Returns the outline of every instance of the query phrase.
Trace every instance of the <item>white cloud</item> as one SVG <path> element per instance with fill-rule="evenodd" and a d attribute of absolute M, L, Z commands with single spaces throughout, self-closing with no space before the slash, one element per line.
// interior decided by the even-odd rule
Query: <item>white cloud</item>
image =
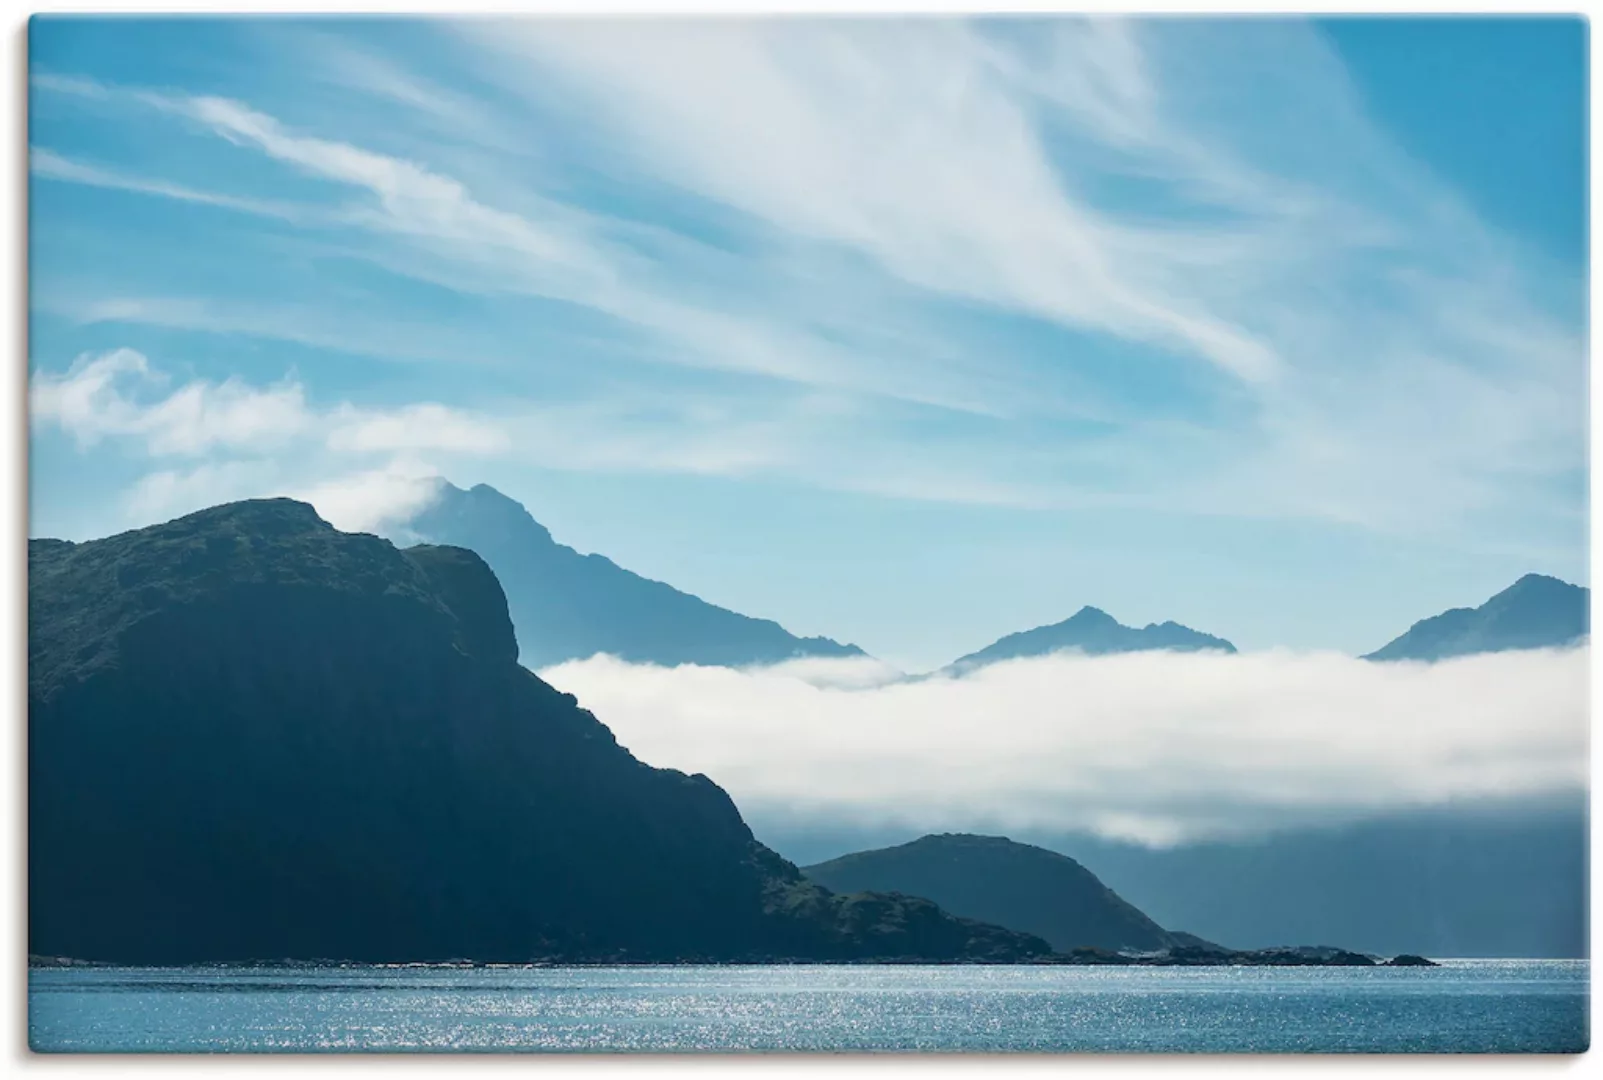
<path fill-rule="evenodd" d="M 172 388 L 173 379 L 133 349 L 79 357 L 64 374 L 35 371 L 31 387 L 32 424 L 59 426 L 84 449 L 112 439 L 153 459 L 208 459 L 187 467 L 159 467 L 138 479 L 120 499 L 125 523 L 142 526 L 230 500 L 285 495 L 310 501 L 330 523 L 348 530 L 372 531 L 411 515 L 431 497 L 440 468 L 426 457 L 452 461 L 506 453 L 511 442 L 499 419 L 426 401 L 388 409 L 359 408 L 346 401 L 321 410 L 308 404 L 304 387 L 292 378 L 261 388 L 234 377 L 219 384 L 197 378 Z"/>
<path fill-rule="evenodd" d="M 37 371 L 32 380 L 30 399 L 33 420 L 57 424 L 85 448 L 108 438 L 125 437 L 140 440 L 152 456 L 198 456 L 218 450 L 268 449 L 292 440 L 311 423 L 301 384 L 290 381 L 264 388 L 253 387 L 234 377 L 218 384 L 198 378 L 163 396 L 152 397 L 139 391 L 166 384 L 167 376 L 153 370 L 144 355 L 132 349 L 119 349 L 104 354 L 80 356 L 63 375 Z"/>
<path fill-rule="evenodd" d="M 499 423 L 487 417 L 474 415 L 434 403 L 423 403 L 380 412 L 343 405 L 332 412 L 328 448 L 338 451 L 372 452 L 437 450 L 476 455 L 493 455 L 509 450 L 512 441 Z"/>
<path fill-rule="evenodd" d="M 282 202 L 235 197 L 107 170 L 67 158 L 47 149 L 35 146 L 29 150 L 29 171 L 35 176 L 93 186 L 164 197 L 293 222 L 308 220 L 316 216 L 312 210 Z"/>
<path fill-rule="evenodd" d="M 438 473 L 427 465 L 409 458 L 400 458 L 380 468 L 347 474 L 289 491 L 290 496 L 312 504 L 324 519 L 343 531 L 360 532 L 379 532 L 394 524 L 405 521 L 431 502 L 438 492 Z"/>
<path fill-rule="evenodd" d="M 274 118 L 227 98 L 176 99 L 175 107 L 202 120 L 230 141 L 254 147 L 309 174 L 364 189 L 376 199 L 377 207 L 345 211 L 349 221 L 412 239 L 435 256 L 469 267 L 478 288 L 493 280 L 492 292 L 531 293 L 583 305 L 664 338 L 664 346 L 650 354 L 668 363 L 753 374 L 809 385 L 844 388 L 966 411 L 986 411 L 968 387 L 947 387 L 928 373 L 898 371 L 886 358 L 840 347 L 827 337 L 766 312 L 754 315 L 702 296 L 694 303 L 679 297 L 671 267 L 657 268 L 611 236 L 623 224 L 524 190 L 517 213 L 486 205 L 458 180 L 411 161 L 369 151 L 353 144 L 310 137 L 288 130 Z M 658 242 L 688 244 L 659 235 Z"/>
<path fill-rule="evenodd" d="M 122 496 L 120 508 L 128 525 L 137 527 L 164 521 L 208 507 L 238 500 L 283 494 L 278 485 L 280 466 L 269 458 L 208 463 L 184 469 L 159 469 L 143 476 Z"/>
<path fill-rule="evenodd" d="M 110 438 L 134 439 L 152 456 L 203 456 L 218 451 L 266 451 L 309 439 L 321 439 L 329 449 L 341 453 L 376 454 L 434 450 L 476 456 L 503 453 L 511 440 L 496 419 L 432 402 L 415 403 L 391 409 L 359 408 L 345 401 L 321 412 L 308 405 L 304 385 L 291 377 L 268 387 L 256 387 L 235 376 L 219 384 L 198 377 L 158 397 L 139 391 L 170 384 L 171 376 L 152 367 L 144 354 L 125 348 L 79 357 L 63 375 L 39 370 L 32 379 L 31 406 L 34 423 L 55 423 L 86 448 Z"/>
<path fill-rule="evenodd" d="M 491 51 L 510 52 L 525 74 L 530 60 L 573 81 L 632 142 L 640 164 L 795 232 L 859 248 L 909 283 L 1128 337 L 1186 349 L 1245 379 L 1266 379 L 1278 366 L 1273 350 L 1244 329 L 1130 268 L 1125 233 L 1066 192 L 1030 115 L 994 58 L 998 48 L 960 23 L 946 21 L 825 23 L 784 20 L 712 21 L 646 24 L 572 20 L 563 22 L 466 24 L 463 29 Z M 1092 63 L 1105 56 L 1107 34 L 1096 34 L 1077 58 Z M 1164 235 L 1175 246 L 1188 247 L 1188 237 L 1172 230 Z"/>
<path fill-rule="evenodd" d="M 832 663 L 823 677 L 801 665 L 749 670 L 636 666 L 603 656 L 541 671 L 542 678 L 580 698 L 642 761 L 711 775 L 743 808 L 766 817 L 899 824 L 918 829 L 1077 830 L 1161 843 L 1232 833 L 1266 832 L 1307 823 L 1470 799 L 1517 797 L 1583 790 L 1588 780 L 1587 649 L 1490 654 L 1430 664 L 1374 664 L 1331 653 L 1182 654 L 1158 652 L 1091 658 L 1068 655 L 995 664 L 963 678 L 891 682 L 876 662 L 862 662 L 861 679 L 842 674 L 852 665 Z"/>
<path fill-rule="evenodd" d="M 1041 400 L 970 372 L 939 372 L 915 361 L 940 347 L 937 336 L 893 345 L 842 347 L 838 330 L 786 317 L 770 305 L 743 297 L 752 274 L 741 261 L 669 230 L 604 216 L 544 197 L 524 184 L 514 184 L 519 212 L 489 206 L 458 180 L 414 161 L 292 131 L 268 114 L 231 99 L 166 95 L 87 82 L 35 77 L 35 84 L 66 93 L 129 102 L 201 123 L 237 145 L 253 148 L 306 174 L 365 191 L 373 202 L 343 205 L 320 216 L 324 223 L 337 222 L 408 242 L 413 251 L 351 249 L 348 254 L 382 263 L 387 269 L 462 291 L 493 295 L 539 295 L 583 305 L 618 319 L 626 337 L 643 330 L 657 342 L 643 356 L 672 365 L 758 375 L 799 384 L 847 390 L 982 414 L 997 412 L 993 398 L 1016 401 Z M 84 316 L 255 334 L 366 352 L 416 353 L 415 346 L 386 334 L 384 344 L 362 348 L 338 331 L 308 331 L 306 315 L 288 320 L 219 312 L 188 301 L 135 299 L 74 306 Z M 676 260 L 714 263 L 727 280 L 683 298 L 686 282 Z M 117 185 L 183 199 L 198 194 L 174 185 L 142 180 Z M 661 264 L 623 241 L 645 238 L 674 256 Z M 57 179 L 96 183 L 101 179 L 72 169 L 56 172 Z M 890 321 L 884 312 L 875 312 L 874 324 Z M 243 210 L 250 200 L 229 200 Z"/>
<path fill-rule="evenodd" d="M 382 53 L 355 43 L 349 36 L 301 24 L 286 23 L 265 39 L 302 60 L 304 77 L 325 81 L 345 95 L 352 91 L 403 106 L 426 121 L 433 136 L 449 140 L 468 140 L 500 151 L 522 155 L 539 150 L 518 137 L 517 128 L 482 101 L 426 77 Z"/>
<path fill-rule="evenodd" d="M 748 669 L 751 674 L 780 679 L 793 679 L 819 689 L 859 690 L 872 689 L 903 681 L 907 675 L 888 663 L 872 658 L 848 658 L 806 657 L 758 668 Z"/>
<path fill-rule="evenodd" d="M 346 532 L 382 532 L 408 520 L 436 496 L 440 479 L 437 469 L 405 454 L 377 467 L 352 469 L 343 464 L 319 459 L 302 459 L 290 462 L 264 458 L 220 461 L 184 468 L 155 470 L 143 476 L 122 496 L 120 510 L 128 526 L 137 527 L 172 519 L 208 507 L 251 498 L 286 497 L 310 503 L 327 522 Z"/>
<path fill-rule="evenodd" d="M 528 95 L 527 130 L 539 133 L 540 171 L 486 143 L 464 156 L 451 138 L 318 137 L 240 101 L 155 94 L 45 76 L 36 87 L 160 110 L 334 187 L 335 216 L 368 246 L 351 252 L 435 284 L 486 297 L 553 296 L 613 317 L 612 340 L 653 361 L 783 379 L 792 393 L 900 399 L 845 423 L 811 417 L 660 437 L 651 423 L 530 453 L 601 467 L 776 474 L 838 489 L 1027 506 L 1070 506 L 1110 499 L 1185 514 L 1315 518 L 1408 535 L 1526 548 L 1570 542 L 1578 509 L 1568 478 L 1585 460 L 1584 310 L 1563 300 L 1571 284 L 1477 219 L 1465 202 L 1385 137 L 1317 31 L 1292 21 L 949 20 L 450 23 L 477 50 L 468 88 L 494 77 Z M 350 346 L 355 330 L 306 317 L 225 317 L 144 301 L 112 316 Z M 339 75 L 438 123 L 482 104 L 366 52 Z M 628 221 L 630 198 L 591 206 L 581 177 L 602 175 L 645 205 L 711 217 L 738 238 L 725 248 L 665 220 Z M 972 314 L 1019 313 L 1093 334 L 1042 350 L 973 331 Z M 951 425 L 899 425 L 901 400 L 998 420 L 955 451 Z M 410 326 L 366 350 L 418 355 Z M 1143 379 L 1193 401 L 1152 410 Z M 141 191 L 192 199 L 198 189 L 140 179 Z M 97 184 L 107 178 L 45 158 L 62 178 Z M 509 95 L 493 110 L 525 144 Z M 566 127 L 548 108 L 557 93 L 578 116 Z M 478 323 L 450 327 L 478 354 Z M 1176 357 L 1196 362 L 1196 379 L 1174 378 Z M 1143 347 L 1107 350 L 1106 334 Z M 366 149 L 402 142 L 409 156 Z"/>
<path fill-rule="evenodd" d="M 1127 424 L 1097 445 L 1126 490 L 1152 505 L 1192 512 L 1315 517 L 1405 533 L 1460 530 L 1469 514 L 1489 528 L 1517 530 L 1552 507 L 1524 478 L 1577 466 L 1584 458 L 1584 331 L 1575 318 L 1550 315 L 1531 300 L 1553 284 L 1530 254 L 1500 238 L 1369 120 L 1340 63 L 1313 29 L 1288 20 L 1268 23 L 1052 19 L 971 24 L 940 20 L 469 23 L 459 29 L 493 58 L 507 84 L 544 95 L 554 81 L 578 94 L 611 135 L 612 168 L 663 178 L 791 234 L 857 252 L 908 284 L 1204 357 L 1244 380 L 1239 394 L 1222 393 L 1224 423 L 1200 418 L 1174 425 Z M 1033 479 L 1064 497 L 1078 485 L 1071 452 Z M 1041 381 L 994 352 L 988 359 L 1002 378 Z M 984 458 L 996 477 L 1017 478 L 1005 452 Z"/>
<path fill-rule="evenodd" d="M 459 181 L 436 173 L 416 163 L 367 151 L 351 144 L 294 134 L 272 117 L 225 98 L 201 97 L 178 99 L 177 105 L 233 142 L 252 146 L 311 175 L 365 189 L 377 199 L 380 217 L 367 219 L 419 238 L 480 246 L 489 253 L 515 253 L 525 271 L 538 274 L 555 295 L 603 291 L 610 287 L 615 273 L 590 240 L 579 234 L 580 218 L 556 205 L 548 206 L 549 220 L 538 222 L 479 203 Z"/>

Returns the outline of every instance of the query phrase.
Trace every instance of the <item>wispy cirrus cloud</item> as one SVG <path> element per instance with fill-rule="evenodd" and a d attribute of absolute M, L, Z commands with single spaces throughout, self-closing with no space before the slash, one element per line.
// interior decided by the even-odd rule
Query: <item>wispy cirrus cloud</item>
<path fill-rule="evenodd" d="M 212 458 L 198 463 L 157 468 L 142 479 L 123 502 L 132 522 L 158 520 L 218 502 L 265 495 L 318 493 L 334 507 L 325 516 L 343 527 L 371 529 L 413 510 L 425 496 L 412 484 L 486 458 L 563 472 L 651 472 L 723 477 L 804 475 L 825 486 L 904 498 L 1009 506 L 1037 505 L 1051 494 L 1024 484 L 997 482 L 966 466 L 961 446 L 941 461 L 909 455 L 892 442 L 865 441 L 851 433 L 859 414 L 850 404 L 825 397 L 799 401 L 779 397 L 756 411 L 745 398 L 706 396 L 667 398 L 641 391 L 617 393 L 604 402 L 513 399 L 468 409 L 424 401 L 378 408 L 342 401 L 319 407 L 294 373 L 270 385 L 233 377 L 219 383 L 196 376 L 180 382 L 134 349 L 79 356 L 65 371 L 36 370 L 29 393 L 35 428 L 58 428 L 86 449 L 105 443 L 150 460 Z M 851 461 L 875 463 L 851 480 Z"/>
<path fill-rule="evenodd" d="M 477 416 L 430 402 L 381 411 L 365 410 L 343 403 L 330 413 L 327 445 L 334 451 L 372 452 L 440 450 L 473 454 L 494 454 L 503 452 L 511 446 L 511 440 L 504 428 L 481 415 Z"/>
<path fill-rule="evenodd" d="M 1482 224 L 1453 191 L 1407 157 L 1369 117 L 1333 53 L 1306 24 L 1061 19 L 964 21 L 463 22 L 427 77 L 370 42 L 331 30 L 318 51 L 327 79 L 393 105 L 417 152 L 377 151 L 371 131 L 342 129 L 338 109 L 324 110 L 316 135 L 280 119 L 271 106 L 210 94 L 159 93 L 45 74 L 34 85 L 112 107 L 119 101 L 173 118 L 303 177 L 330 184 L 331 228 L 350 253 L 439 287 L 486 298 L 549 298 L 600 315 L 638 359 L 748 379 L 752 413 L 772 412 L 770 381 L 802 400 L 822 394 L 861 401 L 849 429 L 791 408 L 787 439 L 815 450 L 777 453 L 766 435 L 743 454 L 769 474 L 831 487 L 966 500 L 1000 492 L 1009 505 L 1068 506 L 1112 498 L 1174 513 L 1305 518 L 1389 534 L 1449 536 L 1473 527 L 1497 543 L 1570 530 L 1577 506 L 1565 479 L 1584 457 L 1584 320 L 1550 267 Z M 317 319 L 211 318 L 213 328 L 311 341 Z M 906 403 L 995 420 L 988 426 L 904 422 Z M 212 187 L 139 178 L 129 189 L 193 202 Z M 542 162 L 532 174 L 500 125 L 522 123 Z M 417 348 L 376 324 L 368 354 Z M 43 165 L 71 183 L 106 181 L 60 158 Z M 154 300 L 119 309 L 130 323 L 173 314 Z M 449 115 L 477 117 L 448 140 L 425 138 Z M 490 110 L 473 93 L 490 79 L 507 92 Z M 584 121 L 565 120 L 553 100 L 581 102 Z M 661 456 L 696 470 L 704 454 Z M 474 78 L 446 84 L 467 56 Z"/>
<path fill-rule="evenodd" d="M 1542 266 L 1483 226 L 1456 196 L 1393 145 L 1368 117 L 1332 53 L 1306 25 L 1056 20 L 1039 22 L 720 22 L 619 28 L 596 22 L 463 26 L 462 31 L 503 62 L 502 78 L 537 94 L 553 80 L 581 94 L 620 142 L 615 157 L 792 234 L 854 249 L 908 284 L 1203 357 L 1243 381 L 1226 424 L 1206 423 L 1208 469 L 1176 467 L 1179 445 L 1136 481 L 1154 502 L 1190 509 L 1324 518 L 1383 530 L 1424 531 L 1522 495 L 1508 474 L 1582 459 L 1583 327 L 1531 300 L 1547 288 Z M 1145 431 L 1131 429 L 1108 458 L 1140 458 Z M 1130 356 L 1128 380 L 1147 361 Z"/>
<path fill-rule="evenodd" d="M 360 190 L 370 199 L 323 209 L 323 223 L 367 230 L 416 245 L 413 258 L 355 248 L 352 253 L 454 288 L 500 295 L 524 293 L 573 303 L 609 315 L 629 330 L 655 336 L 662 344 L 644 354 L 663 362 L 896 398 L 964 412 L 991 412 L 982 395 L 996 389 L 975 377 L 943 378 L 887 355 L 865 356 L 798 322 L 709 299 L 704 291 L 696 302 L 682 296 L 670 267 L 658 266 L 623 240 L 639 234 L 642 227 L 523 191 L 517 213 L 485 204 L 458 180 L 413 161 L 368 150 L 353 143 L 308 136 L 288 129 L 274 117 L 236 101 L 219 97 L 160 94 L 79 80 L 35 77 L 36 84 L 65 93 L 124 101 L 181 117 L 310 176 Z M 248 209 L 251 202 L 126 178 L 114 180 L 55 165 L 62 159 L 47 156 L 42 176 Z M 108 316 L 137 321 L 172 311 L 174 300 L 157 299 L 123 304 Z M 693 243 L 649 229 L 651 243 L 684 249 Z M 229 322 L 245 332 L 272 333 L 272 324 Z M 279 333 L 304 336 L 289 327 Z"/>
<path fill-rule="evenodd" d="M 1064 186 L 1012 70 L 995 60 L 1005 47 L 958 22 L 688 22 L 667 27 L 574 21 L 557 24 L 464 25 L 490 51 L 515 57 L 512 67 L 541 75 L 554 71 L 584 91 L 602 115 L 625 134 L 640 166 L 665 171 L 685 185 L 797 233 L 859 249 L 896 276 L 922 287 L 1199 354 L 1243 380 L 1270 378 L 1279 364 L 1273 350 L 1243 327 L 1220 319 L 1180 291 L 1165 288 L 1123 245 L 1153 233 L 1122 224 L 1077 199 Z M 1105 28 L 1061 43 L 1076 54 L 1059 60 L 1087 76 L 1079 94 L 1063 88 L 1103 118 L 1142 107 L 1143 85 L 1121 31 Z M 1183 251 L 1193 239 L 1171 228 L 1162 235 Z M 1110 43 L 1125 41 L 1123 61 L 1108 59 Z"/>
<path fill-rule="evenodd" d="M 116 172 L 65 157 L 45 148 L 34 146 L 29 149 L 29 170 L 34 175 L 50 179 L 168 198 L 292 222 L 304 221 L 314 215 L 311 209 L 282 202 L 245 198 L 201 190 L 180 185 Z"/>

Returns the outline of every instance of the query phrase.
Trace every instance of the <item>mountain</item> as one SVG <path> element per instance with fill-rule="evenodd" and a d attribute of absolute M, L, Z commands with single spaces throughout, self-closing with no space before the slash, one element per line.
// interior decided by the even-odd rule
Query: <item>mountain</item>
<path fill-rule="evenodd" d="M 1055 852 L 1003 838 L 962 834 L 929 835 L 899 846 L 846 855 L 802 870 L 808 878 L 836 892 L 896 892 L 927 897 L 953 913 L 1039 935 L 1061 952 L 1082 948 L 1152 952 L 1202 943 L 1188 935 L 1172 935 L 1110 889 L 1077 861 Z"/>
<path fill-rule="evenodd" d="M 1345 825 L 1301 826 L 1258 837 L 1192 842 L 1161 849 L 1079 833 L 1033 829 L 1012 834 L 1018 840 L 1070 856 L 1162 927 L 1179 927 L 1237 949 L 1258 949 L 1298 942 L 1333 942 L 1380 956 L 1413 952 L 1435 957 L 1587 957 L 1589 813 L 1584 797 L 1535 803 L 1490 803 L 1388 813 Z M 800 865 L 819 863 L 841 852 L 898 845 L 919 834 L 905 829 L 757 813 L 747 820 L 762 840 Z"/>
<path fill-rule="evenodd" d="M 1589 634 L 1589 590 L 1545 575 L 1528 574 L 1477 608 L 1456 608 L 1414 624 L 1407 632 L 1362 658 L 1370 660 L 1434 660 L 1469 654 L 1562 646 L 1575 643 Z"/>
<path fill-rule="evenodd" d="M 690 664 L 733 666 L 774 663 L 799 657 L 852 657 L 865 655 L 860 648 L 821 637 L 800 638 L 771 621 L 744 616 L 624 569 L 599 554 L 583 555 L 561 544 L 518 503 L 483 483 L 465 491 L 441 480 L 436 497 L 397 532 L 403 536 L 472 549 L 490 565 L 506 592 L 523 664 L 535 669 L 604 652 L 628 661 L 665 665 Z"/>
<path fill-rule="evenodd" d="M 1068 620 L 1009 635 L 974 653 L 962 657 L 949 666 L 948 672 L 961 673 L 988 664 L 1021 657 L 1041 656 L 1064 650 L 1078 650 L 1090 655 L 1156 650 L 1183 651 L 1217 650 L 1234 654 L 1236 649 L 1229 641 L 1169 621 L 1140 628 L 1125 626 L 1100 609 L 1086 606 Z"/>
<path fill-rule="evenodd" d="M 594 716 L 520 665 L 504 594 L 484 561 L 464 549 L 423 545 L 403 551 L 375 536 L 337 532 L 305 504 L 275 498 L 220 506 L 161 525 L 86 543 L 29 542 L 28 900 L 30 954 L 140 964 L 319 958 L 374 961 L 582 959 L 1030 959 L 1050 952 L 1042 939 L 953 917 L 925 899 L 869 895 L 842 897 L 804 879 L 796 867 L 755 841 L 729 797 L 707 777 L 647 766 L 633 757 Z"/>
<path fill-rule="evenodd" d="M 1155 919 L 1246 950 L 1296 942 L 1333 942 L 1374 954 L 1417 953 L 1435 957 L 1575 958 L 1588 956 L 1588 813 L 1583 799 L 1572 805 L 1466 807 L 1390 814 L 1347 825 L 1297 829 L 1264 837 L 1213 841 L 1159 849 L 1080 836 L 1031 836 L 1031 840 L 1071 854 L 1095 869 L 1099 877 Z"/>

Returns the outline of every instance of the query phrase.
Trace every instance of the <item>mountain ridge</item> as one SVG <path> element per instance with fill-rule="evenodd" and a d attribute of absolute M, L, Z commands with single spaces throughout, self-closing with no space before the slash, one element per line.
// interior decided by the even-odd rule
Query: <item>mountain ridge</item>
<path fill-rule="evenodd" d="M 1076 650 L 1092 656 L 1141 651 L 1195 651 L 1214 650 L 1235 654 L 1236 647 L 1225 639 L 1197 631 L 1173 621 L 1150 623 L 1140 628 L 1125 626 L 1101 609 L 1087 605 L 1065 620 L 1006 635 L 987 646 L 954 661 L 943 670 L 949 673 L 961 674 L 989 664 L 1011 659 L 1048 655 L 1061 651 Z"/>
<path fill-rule="evenodd" d="M 867 657 L 862 648 L 828 638 L 795 636 L 775 621 L 740 614 L 664 583 L 633 573 L 601 554 L 582 554 L 561 543 L 518 502 L 484 483 L 465 490 L 441 479 L 430 502 L 393 530 L 394 535 L 473 549 L 491 566 L 508 598 L 523 663 L 536 669 L 605 653 L 629 662 L 668 665 L 688 663 L 735 667 L 809 657 Z"/>
<path fill-rule="evenodd" d="M 1528 573 L 1475 608 L 1455 608 L 1415 622 L 1407 631 L 1360 659 L 1375 661 L 1418 660 L 1431 661 L 1459 656 L 1521 649 L 1568 646 L 1589 635 L 1589 590 L 1547 575 Z"/>
<path fill-rule="evenodd" d="M 507 600 L 487 563 L 469 550 L 424 544 L 403 551 L 377 536 L 338 532 L 304 503 L 270 498 L 212 508 L 163 524 L 84 544 L 29 542 L 28 927 L 30 954 L 149 965 L 261 960 L 446 961 L 862 960 L 1023 961 L 1051 955 L 1042 939 L 954 917 L 924 898 L 831 894 L 755 839 L 728 795 L 708 778 L 640 763 L 589 711 L 518 664 Z"/>

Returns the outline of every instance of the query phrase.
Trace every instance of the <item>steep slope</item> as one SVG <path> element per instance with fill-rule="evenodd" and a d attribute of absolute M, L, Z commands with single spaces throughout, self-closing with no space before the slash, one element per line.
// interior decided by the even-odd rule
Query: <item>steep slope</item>
<path fill-rule="evenodd" d="M 957 674 L 988 664 L 1009 659 L 1045 655 L 1064 650 L 1076 650 L 1092 655 L 1154 650 L 1187 651 L 1216 650 L 1231 653 L 1237 651 L 1229 641 L 1169 621 L 1140 628 L 1125 626 L 1100 609 L 1086 606 L 1068 620 L 1006 636 L 978 651 L 958 659 L 945 670 Z"/>
<path fill-rule="evenodd" d="M 1113 950 L 1158 951 L 1198 941 L 1169 933 L 1110 889 L 1078 862 L 1052 851 L 1003 838 L 962 834 L 939 834 L 891 848 L 854 853 L 803 869 L 808 878 L 833 890 L 899 892 L 927 897 L 951 912 L 1039 935 L 1060 951 L 1089 947 Z"/>
<path fill-rule="evenodd" d="M 506 592 L 523 664 L 536 668 L 606 652 L 629 661 L 671 665 L 686 663 L 725 666 L 774 663 L 802 656 L 833 657 L 862 656 L 862 649 L 821 637 L 799 638 L 772 621 L 746 617 L 621 568 L 600 554 L 583 555 L 559 543 L 518 503 L 485 484 L 466 491 L 441 481 L 436 498 L 403 527 L 405 533 L 433 543 L 456 545 L 475 551 L 491 566 Z"/>
<path fill-rule="evenodd" d="M 1372 660 L 1436 660 L 1459 655 L 1571 645 L 1589 634 L 1589 590 L 1548 576 L 1529 573 L 1476 608 L 1456 608 L 1415 623 L 1407 632 L 1362 658 Z"/>
<path fill-rule="evenodd" d="M 951 917 L 926 900 L 833 896 L 755 840 L 726 794 L 706 777 L 650 767 L 633 758 L 591 714 L 520 666 L 504 596 L 483 560 L 461 548 L 419 547 L 403 552 L 378 537 L 338 533 L 306 505 L 279 498 L 220 506 L 159 526 L 83 544 L 30 542 L 29 649 L 29 952 L 137 964 L 259 959 L 421 960 L 850 958 L 1023 959 L 1049 951 L 1040 939 Z"/>

